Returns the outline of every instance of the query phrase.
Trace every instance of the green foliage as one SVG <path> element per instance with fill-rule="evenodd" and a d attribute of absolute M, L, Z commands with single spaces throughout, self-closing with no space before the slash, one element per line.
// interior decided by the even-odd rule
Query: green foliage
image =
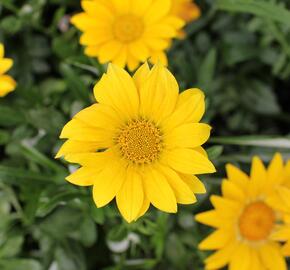
<path fill-rule="evenodd" d="M 208 109 L 205 120 L 213 125 L 213 136 L 208 147 L 208 152 L 220 172 L 212 177 L 201 177 L 206 183 L 208 194 L 199 197 L 199 202 L 191 206 L 181 206 L 177 215 L 168 215 L 151 208 L 149 213 L 135 223 L 129 225 L 122 220 L 113 204 L 101 209 L 94 207 L 90 188 L 79 188 L 66 183 L 64 179 L 75 167 L 54 159 L 55 154 L 61 143 L 58 139 L 61 128 L 78 110 L 93 103 L 92 88 L 106 68 L 95 59 L 87 58 L 78 42 L 79 34 L 69 23 L 69 16 L 80 10 L 79 0 L 0 0 L 0 40 L 5 43 L 7 55 L 14 59 L 15 64 L 11 73 L 18 81 L 17 91 L 0 100 L 0 146 L 1 150 L 0 183 L 0 270 L 79 270 L 164 269 L 168 270 L 203 269 L 202 261 L 206 254 L 197 250 L 198 242 L 209 233 L 208 229 L 195 223 L 193 214 L 209 208 L 208 197 L 210 193 L 219 192 L 218 184 L 224 175 L 224 165 L 228 162 L 238 163 L 248 171 L 252 155 L 258 154 L 267 162 L 276 151 L 281 151 L 285 158 L 290 158 L 290 141 L 289 137 L 290 115 L 289 102 L 290 92 L 290 1 L 235 0 L 197 1 L 203 12 L 201 19 L 187 26 L 188 39 L 175 41 L 169 53 L 170 68 L 177 77 L 182 90 L 191 87 L 200 87 L 206 92 Z"/>

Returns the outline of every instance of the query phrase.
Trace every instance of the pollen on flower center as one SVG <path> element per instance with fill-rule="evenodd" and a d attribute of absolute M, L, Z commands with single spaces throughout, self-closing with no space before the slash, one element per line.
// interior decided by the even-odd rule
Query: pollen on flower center
<path fill-rule="evenodd" d="M 120 150 L 122 156 L 126 159 L 134 163 L 139 164 L 148 164 L 157 160 L 162 149 L 162 136 L 160 131 L 158 127 L 153 123 L 147 120 L 143 119 L 137 119 L 131 121 L 122 127 L 117 137 L 116 138 L 116 142 Z"/>
<path fill-rule="evenodd" d="M 127 43 L 134 41 L 141 37 L 143 33 L 144 29 L 144 25 L 141 19 L 138 17 L 134 15 L 123 15 L 118 17 L 115 21 L 113 25 L 113 31 L 114 35 L 118 40 L 122 42 Z"/>
<path fill-rule="evenodd" d="M 261 201 L 251 203 L 246 206 L 239 219 L 239 225 L 238 223 L 240 233 L 242 237 L 250 241 L 259 241 L 267 239 L 273 228 L 275 223 L 275 214 L 273 210 L 265 203 Z"/>

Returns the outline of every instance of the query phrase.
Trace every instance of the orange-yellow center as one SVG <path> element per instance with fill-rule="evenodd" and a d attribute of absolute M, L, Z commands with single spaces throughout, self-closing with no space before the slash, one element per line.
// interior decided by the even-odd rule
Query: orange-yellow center
<path fill-rule="evenodd" d="M 160 131 L 158 127 L 153 123 L 147 120 L 141 118 L 141 119 L 132 120 L 121 128 L 119 133 L 116 138 L 116 143 L 119 149 L 122 156 L 129 161 L 138 164 L 148 164 L 153 162 L 158 159 L 160 153 L 163 147 L 162 144 L 162 136 Z"/>
<path fill-rule="evenodd" d="M 118 17 L 115 21 L 113 25 L 113 31 L 115 38 L 124 43 L 127 43 L 132 42 L 140 38 L 142 35 L 144 31 L 144 25 L 142 20 L 138 17 L 134 15 L 123 15 Z"/>
<path fill-rule="evenodd" d="M 275 223 L 275 214 L 273 210 L 265 203 L 261 201 L 259 201 L 248 204 L 243 211 L 239 219 L 239 223 L 238 224 L 240 233 L 243 238 L 250 241 L 259 241 L 267 239 L 273 228 Z"/>

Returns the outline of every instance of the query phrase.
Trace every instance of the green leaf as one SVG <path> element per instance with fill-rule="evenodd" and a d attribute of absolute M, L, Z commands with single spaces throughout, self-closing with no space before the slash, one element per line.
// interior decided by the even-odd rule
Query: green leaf
<path fill-rule="evenodd" d="M 3 270 L 41 270 L 43 269 L 38 261 L 30 259 L 1 259 L 0 262 L 0 269 Z"/>
<path fill-rule="evenodd" d="M 22 113 L 14 108 L 8 106 L 2 105 L 0 105 L 0 126 L 8 127 L 17 125 L 22 123 L 26 120 L 25 119 Z"/>
<path fill-rule="evenodd" d="M 15 234 L 10 233 L 8 236 L 8 238 L 0 247 L 0 258 L 7 258 L 15 256 L 21 251 L 22 245 L 24 241 L 24 236 L 20 234 L 14 233 Z"/>
<path fill-rule="evenodd" d="M 57 264 L 59 268 L 57 269 L 66 270 L 87 270 L 85 259 L 81 246 L 77 243 L 73 241 L 65 241 L 61 246 L 56 249 L 56 258 Z"/>
<path fill-rule="evenodd" d="M 234 137 L 215 137 L 210 139 L 210 142 L 214 143 L 225 144 L 245 146 L 256 146 L 263 147 L 286 149 L 290 149 L 290 139 L 281 137 L 261 136 L 238 136 Z"/>
<path fill-rule="evenodd" d="M 290 26 L 290 11 L 283 7 L 273 3 L 260 0 L 217 0 L 216 3 L 218 9 L 222 10 L 240 12 L 250 13 L 255 15 L 264 17 L 284 24 Z"/>
<path fill-rule="evenodd" d="M 220 145 L 216 145 L 218 146 L 213 146 L 208 149 L 207 150 L 208 155 L 210 160 L 219 158 L 223 152 L 224 147 Z"/>
<path fill-rule="evenodd" d="M 43 183 L 51 183 L 54 179 L 56 177 L 40 174 L 42 173 L 35 173 L 24 169 L 20 169 L 13 167 L 9 167 L 1 165 L 0 166 L 0 182 L 3 181 L 3 182 L 18 185 L 30 183 L 32 181 L 39 181 Z"/>
<path fill-rule="evenodd" d="M 215 48 L 212 48 L 208 53 L 203 61 L 199 70 L 198 77 L 198 86 L 206 92 L 210 90 L 212 82 L 214 78 L 215 69 L 216 67 L 217 53 Z"/>

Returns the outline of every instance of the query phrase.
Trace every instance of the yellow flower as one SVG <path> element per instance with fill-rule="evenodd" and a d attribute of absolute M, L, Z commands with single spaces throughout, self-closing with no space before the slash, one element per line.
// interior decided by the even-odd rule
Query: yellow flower
<path fill-rule="evenodd" d="M 178 17 L 187 23 L 189 23 L 196 20 L 200 17 L 201 13 L 200 8 L 191 0 L 172 0 L 171 13 L 173 15 Z M 181 37 L 181 38 L 185 37 L 185 32 L 182 30 L 180 30 L 179 33 L 179 37 Z"/>
<path fill-rule="evenodd" d="M 283 224 L 282 224 L 278 227 L 277 231 L 272 234 L 272 238 L 278 241 L 281 241 L 286 242 L 282 249 L 284 255 L 286 256 L 290 256 L 290 188 L 290 160 L 289 160 L 280 174 L 281 176 L 282 181 L 282 185 L 278 188 L 278 194 L 277 198 L 275 198 L 277 208 L 280 209 L 283 215 Z"/>
<path fill-rule="evenodd" d="M 85 54 L 92 57 L 97 57 L 101 63 L 112 62 L 121 67 L 127 65 L 130 70 L 136 69 L 140 63 L 146 61 L 149 57 L 152 64 L 160 61 L 167 66 L 167 59 L 165 51 L 170 46 L 172 38 L 177 36 L 178 30 L 182 28 L 184 24 L 183 20 L 169 14 L 171 4 L 170 0 L 136 0 L 132 1 L 128 0 L 95 0 L 93 1 L 85 0 L 81 2 L 84 12 L 76 15 L 72 18 L 72 23 L 83 32 L 80 41 L 81 44 L 86 46 Z"/>
<path fill-rule="evenodd" d="M 147 63 L 138 69 L 133 78 L 124 70 L 114 65 L 110 64 L 107 72 L 94 88 L 94 93 L 97 103 L 81 111 L 63 128 L 60 138 L 68 139 L 59 151 L 57 157 L 64 156 L 66 160 L 80 164 L 82 167 L 68 177 L 67 181 L 80 186 L 93 186 L 93 197 L 97 207 L 105 206 L 116 197 L 117 206 L 125 219 L 130 222 L 143 215 L 149 207 L 150 203 L 160 210 L 171 213 L 177 212 L 177 203 L 184 204 L 190 204 L 196 202 L 195 193 L 205 193 L 204 186 L 195 175 L 214 172 L 215 168 L 209 160 L 205 151 L 201 146 L 206 142 L 210 135 L 210 125 L 199 123 L 205 111 L 204 93 L 197 89 L 189 89 L 179 95 L 178 85 L 174 77 L 166 68 L 159 64 L 155 65 L 150 71 Z"/>
<path fill-rule="evenodd" d="M 258 157 L 254 157 L 250 177 L 229 163 L 226 167 L 228 178 L 222 181 L 222 196 L 212 196 L 211 201 L 215 209 L 197 215 L 196 220 L 202 223 L 217 228 L 214 232 L 201 242 L 199 246 L 200 250 L 218 250 L 205 260 L 206 269 L 219 269 L 229 264 L 229 269 L 248 270 L 264 270 L 268 269 L 283 270 L 287 269 L 284 257 L 283 257 L 280 244 L 273 240 L 271 234 L 275 232 L 280 221 L 279 212 L 271 203 L 273 197 L 275 197 L 276 191 L 283 181 L 281 174 L 283 167 L 283 161 L 280 154 L 276 154 L 266 170 L 262 162 Z"/>
<path fill-rule="evenodd" d="M 15 89 L 16 85 L 16 83 L 12 77 L 7 75 L 3 75 L 12 67 L 13 63 L 13 61 L 12 59 L 4 58 L 4 47 L 2 43 L 0 43 L 0 97 L 4 97 L 5 96 L 10 92 L 11 92 Z"/>

